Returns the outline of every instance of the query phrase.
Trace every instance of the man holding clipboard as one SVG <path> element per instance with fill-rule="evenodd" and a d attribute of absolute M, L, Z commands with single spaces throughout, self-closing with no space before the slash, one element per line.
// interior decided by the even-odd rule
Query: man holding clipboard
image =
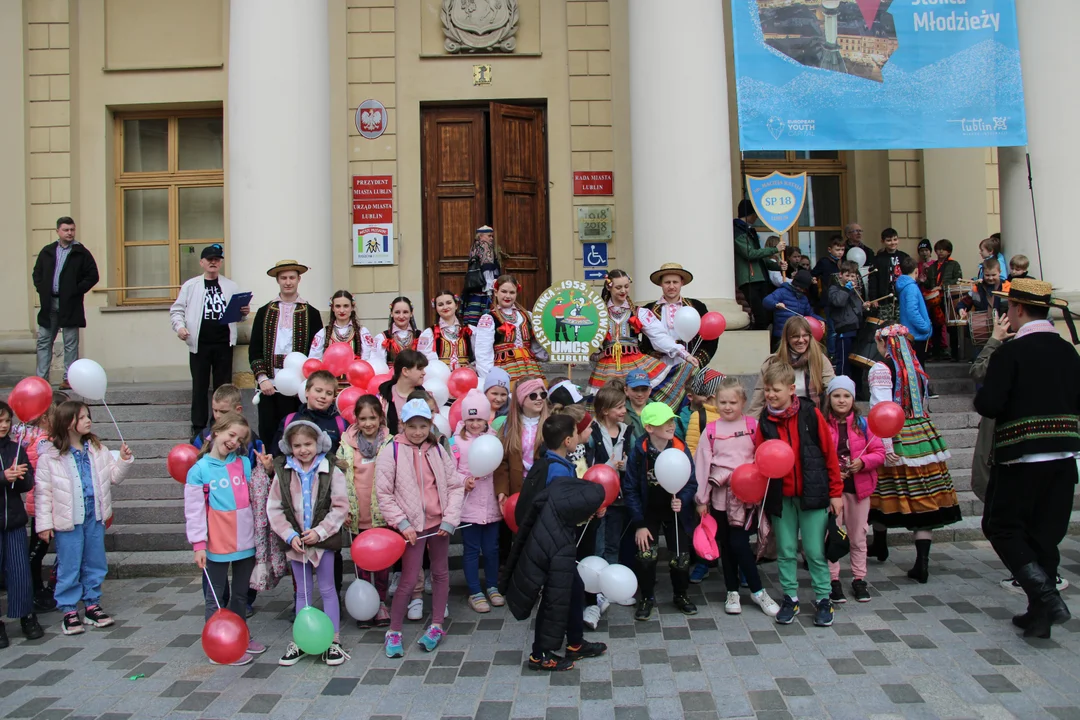
<path fill-rule="evenodd" d="M 209 418 L 209 396 L 211 391 L 232 380 L 232 350 L 237 340 L 236 323 L 249 313 L 251 293 L 238 293 L 237 283 L 220 275 L 223 258 L 223 247 L 216 243 L 203 248 L 199 263 L 204 273 L 185 282 L 170 310 L 172 328 L 179 338 L 187 343 L 190 353 L 189 362 L 192 379 L 191 423 L 193 436 L 205 429 Z"/>

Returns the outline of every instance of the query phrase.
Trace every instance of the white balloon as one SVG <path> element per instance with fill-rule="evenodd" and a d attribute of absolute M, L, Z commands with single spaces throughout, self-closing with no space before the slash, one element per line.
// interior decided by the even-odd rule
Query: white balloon
<path fill-rule="evenodd" d="M 304 383 L 304 379 L 300 373 L 294 370 L 287 370 L 283 369 L 275 374 L 274 383 L 277 392 L 287 396 L 297 396 Z"/>
<path fill-rule="evenodd" d="M 474 477 L 482 477 L 492 473 L 501 464 L 503 457 L 503 444 L 496 436 L 488 434 L 474 439 L 469 447 L 467 459 L 470 474 Z"/>
<path fill-rule="evenodd" d="M 350 616 L 359 621 L 365 621 L 374 618 L 378 612 L 381 603 L 378 592 L 372 584 L 362 579 L 356 579 L 350 584 L 345 597 L 346 609 Z"/>
<path fill-rule="evenodd" d="M 256 391 L 252 400 L 252 404 L 257 407 L 261 401 L 262 392 Z"/>
<path fill-rule="evenodd" d="M 384 360 L 372 358 L 369 362 L 375 374 L 380 375 L 390 373 L 390 369 Z"/>
<path fill-rule="evenodd" d="M 695 308 L 688 306 L 684 306 L 675 312 L 674 323 L 674 328 L 677 335 L 683 342 L 688 342 L 694 338 L 698 333 L 700 328 L 701 317 Z"/>
<path fill-rule="evenodd" d="M 306 381 L 300 385 L 297 392 L 297 396 L 300 402 L 305 405 L 307 404 L 306 391 Z"/>
<path fill-rule="evenodd" d="M 447 417 L 440 413 L 435 415 L 433 419 L 433 422 L 436 427 L 443 436 L 448 437 L 453 433 L 449 425 L 449 421 Z"/>
<path fill-rule="evenodd" d="M 638 585 L 636 576 L 632 570 L 624 565 L 610 564 L 600 572 L 599 580 L 600 590 L 608 600 L 618 603 L 627 602 L 636 594 Z"/>
<path fill-rule="evenodd" d="M 440 380 L 445 384 L 450 376 L 451 372 L 448 366 L 442 360 L 437 360 L 428 364 L 425 369 L 425 379 L 436 379 Z"/>
<path fill-rule="evenodd" d="M 115 462 L 119 462 L 121 461 L 121 457 L 120 452 L 119 450 L 110 450 L 110 454 L 111 454 Z"/>
<path fill-rule="evenodd" d="M 302 368 L 308 357 L 302 353 L 294 351 L 286 355 L 283 364 L 283 369 L 290 370 L 296 370 L 297 372 L 302 374 Z"/>
<path fill-rule="evenodd" d="M 675 448 L 668 448 L 660 453 L 655 463 L 655 475 L 660 485 L 668 492 L 674 495 L 680 491 L 688 482 L 691 472 L 691 462 L 684 452 Z"/>
<path fill-rule="evenodd" d="M 68 369 L 67 379 L 75 393 L 87 399 L 99 401 L 104 399 L 107 388 L 107 375 L 99 363 L 87 358 L 83 358 L 75 361 Z"/>
<path fill-rule="evenodd" d="M 578 562 L 578 572 L 583 582 L 586 592 L 591 593 L 595 593 L 600 592 L 600 574 L 610 565 L 604 558 L 597 556 L 589 556 Z"/>
<path fill-rule="evenodd" d="M 866 254 L 864 249 L 860 247 L 851 247 L 846 254 L 846 259 L 851 262 L 855 263 L 861 267 L 866 263 Z"/>
<path fill-rule="evenodd" d="M 427 390 L 432 393 L 437 406 L 441 407 L 446 404 L 449 398 L 449 390 L 445 381 L 437 378 L 426 377 L 423 387 Z"/>

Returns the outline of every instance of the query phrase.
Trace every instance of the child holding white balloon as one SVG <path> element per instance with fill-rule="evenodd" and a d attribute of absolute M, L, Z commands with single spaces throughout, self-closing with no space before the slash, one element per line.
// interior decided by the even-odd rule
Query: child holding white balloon
<path fill-rule="evenodd" d="M 281 444 L 283 455 L 275 460 L 275 480 L 266 506 L 271 528 L 290 547 L 287 552 L 296 585 L 296 613 L 313 603 L 313 586 L 317 583 L 325 612 L 332 622 L 334 631 L 333 642 L 320 658 L 329 666 L 341 665 L 349 657 L 340 644 L 340 607 L 333 560 L 326 555 L 337 556 L 342 545 L 341 530 L 350 510 L 344 475 L 332 461 L 331 442 L 327 433 L 309 420 L 296 420 L 286 428 Z M 294 666 L 306 653 L 291 641 L 278 664 L 284 666 Z"/>
<path fill-rule="evenodd" d="M 461 512 L 463 552 L 463 569 L 469 593 L 469 607 L 478 613 L 488 613 L 492 607 L 502 607 L 506 602 L 497 588 L 499 568 L 499 527 L 502 516 L 494 491 L 492 472 L 476 477 L 470 468 L 469 455 L 470 449 L 477 438 L 487 435 L 495 438 L 489 426 L 491 407 L 485 395 L 477 389 L 472 389 L 462 401 L 462 418 L 454 438 L 454 447 L 457 458 L 457 471 L 464 479 L 465 493 Z M 484 585 L 480 584 L 479 563 L 482 554 L 484 561 Z"/>
<path fill-rule="evenodd" d="M 634 619 L 648 621 L 655 607 L 656 566 L 658 561 L 659 535 L 663 530 L 668 547 L 670 575 L 676 608 L 685 615 L 697 615 L 696 605 L 688 598 L 691 535 L 695 522 L 693 504 L 697 486 L 692 459 L 684 444 L 675 437 L 676 415 L 666 403 L 650 402 L 640 413 L 645 435 L 636 439 L 630 452 L 622 482 L 622 490 L 638 550 L 638 571 L 639 597 Z M 686 477 L 678 477 L 682 463 L 669 463 L 660 456 L 670 448 L 685 455 Z"/>

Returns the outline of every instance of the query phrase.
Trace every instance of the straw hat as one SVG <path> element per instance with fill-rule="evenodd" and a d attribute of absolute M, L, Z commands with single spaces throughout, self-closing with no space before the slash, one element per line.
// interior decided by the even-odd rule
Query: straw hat
<path fill-rule="evenodd" d="M 276 278 L 281 272 L 290 271 L 295 271 L 301 275 L 307 272 L 309 268 L 295 260 L 291 259 L 279 260 L 272 268 L 267 271 L 267 275 Z"/>
<path fill-rule="evenodd" d="M 679 263 L 665 263 L 659 269 L 650 275 L 650 279 L 653 284 L 658 286 L 662 284 L 662 279 L 665 275 L 674 274 L 680 276 L 685 286 L 693 281 L 693 275 Z"/>
<path fill-rule="evenodd" d="M 1044 307 L 1054 307 L 1063 308 L 1068 307 L 1068 303 L 1064 300 L 1052 297 L 1052 287 L 1050 283 L 1032 278 L 1018 278 L 1008 282 L 1006 287 L 1001 291 L 994 291 L 993 295 L 1008 299 L 1010 303 L 1016 303 Z"/>

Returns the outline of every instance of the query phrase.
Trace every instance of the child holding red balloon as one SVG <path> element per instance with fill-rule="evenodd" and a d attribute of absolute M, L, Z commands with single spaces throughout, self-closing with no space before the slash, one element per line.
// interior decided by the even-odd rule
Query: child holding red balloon
<path fill-rule="evenodd" d="M 321 360 L 326 350 L 334 344 L 344 344 L 349 347 L 354 357 L 361 357 L 365 345 L 372 345 L 373 341 L 369 331 L 361 325 L 356 315 L 354 298 L 348 290 L 338 290 L 331 298 L 331 310 L 334 320 L 332 324 L 320 329 L 313 339 L 308 355 L 310 359 Z"/>
<path fill-rule="evenodd" d="M 313 603 L 313 586 L 317 583 L 325 612 L 333 626 L 333 641 L 320 658 L 329 666 L 341 665 L 349 657 L 340 644 L 340 614 L 338 590 L 335 584 L 335 562 L 328 556 L 337 557 L 342 545 L 340 530 L 349 512 L 344 473 L 335 465 L 328 434 L 309 420 L 296 420 L 287 427 L 280 447 L 285 455 L 274 460 L 275 477 L 266 509 L 271 528 L 290 548 L 287 552 L 296 585 L 296 614 Z M 294 666 L 306 653 L 291 641 L 278 664 L 284 666 Z"/>
<path fill-rule="evenodd" d="M 762 412 L 754 439 L 756 464 L 764 476 L 781 481 L 769 483 L 765 499 L 765 510 L 770 516 L 777 544 L 777 565 L 784 596 L 775 622 L 789 625 L 799 613 L 797 559 L 800 534 L 815 596 L 815 626 L 830 626 L 833 621 L 833 607 L 830 599 L 831 581 L 825 554 L 824 543 L 829 511 L 840 517 L 843 511 L 842 495 L 843 485 L 836 450 L 824 417 L 814 404 L 796 397 L 795 372 L 790 365 L 774 363 L 764 372 L 763 385 L 766 407 Z"/>
<path fill-rule="evenodd" d="M 866 419 L 862 417 L 855 403 L 856 390 L 854 380 L 844 375 L 838 375 L 830 383 L 827 389 L 826 417 L 839 460 L 843 484 L 843 518 L 850 547 L 850 562 L 853 578 L 851 589 L 856 602 L 870 602 L 866 580 L 866 542 L 871 495 L 877 486 L 877 471 L 885 462 L 885 450 L 880 437 L 871 430 Z M 830 598 L 834 603 L 846 603 L 840 577 L 840 563 L 830 562 L 831 589 Z"/>
<path fill-rule="evenodd" d="M 770 532 L 769 524 L 760 511 L 760 501 L 752 503 L 741 500 L 732 480 L 736 469 L 754 462 L 754 437 L 758 424 L 755 419 L 743 414 L 747 396 L 738 378 L 725 378 L 711 385 L 711 401 L 719 417 L 707 425 L 701 436 L 695 456 L 695 475 L 701 479 L 695 498 L 698 515 L 712 514 L 717 526 L 716 538 L 726 590 L 725 609 L 726 614 L 741 614 L 740 573 L 745 577 L 753 601 L 768 616 L 775 617 L 780 608 L 764 589 L 750 545 L 750 536 L 756 531 L 762 548 Z"/>
<path fill-rule="evenodd" d="M 453 456 L 441 449 L 432 433 L 432 411 L 424 400 L 408 400 L 401 410 L 402 430 L 379 453 L 376 465 L 376 490 L 379 506 L 388 525 L 398 530 L 409 543 L 402 558 L 402 571 L 391 609 L 391 623 L 385 639 L 385 653 L 390 658 L 403 657 L 402 629 L 408 605 L 422 571 L 423 554 L 426 548 L 430 556 L 433 592 L 432 622 L 418 643 L 428 652 L 434 651 L 445 635 L 443 624 L 449 592 L 449 552 L 450 536 L 459 524 L 464 491 L 462 479 L 456 469 Z"/>

